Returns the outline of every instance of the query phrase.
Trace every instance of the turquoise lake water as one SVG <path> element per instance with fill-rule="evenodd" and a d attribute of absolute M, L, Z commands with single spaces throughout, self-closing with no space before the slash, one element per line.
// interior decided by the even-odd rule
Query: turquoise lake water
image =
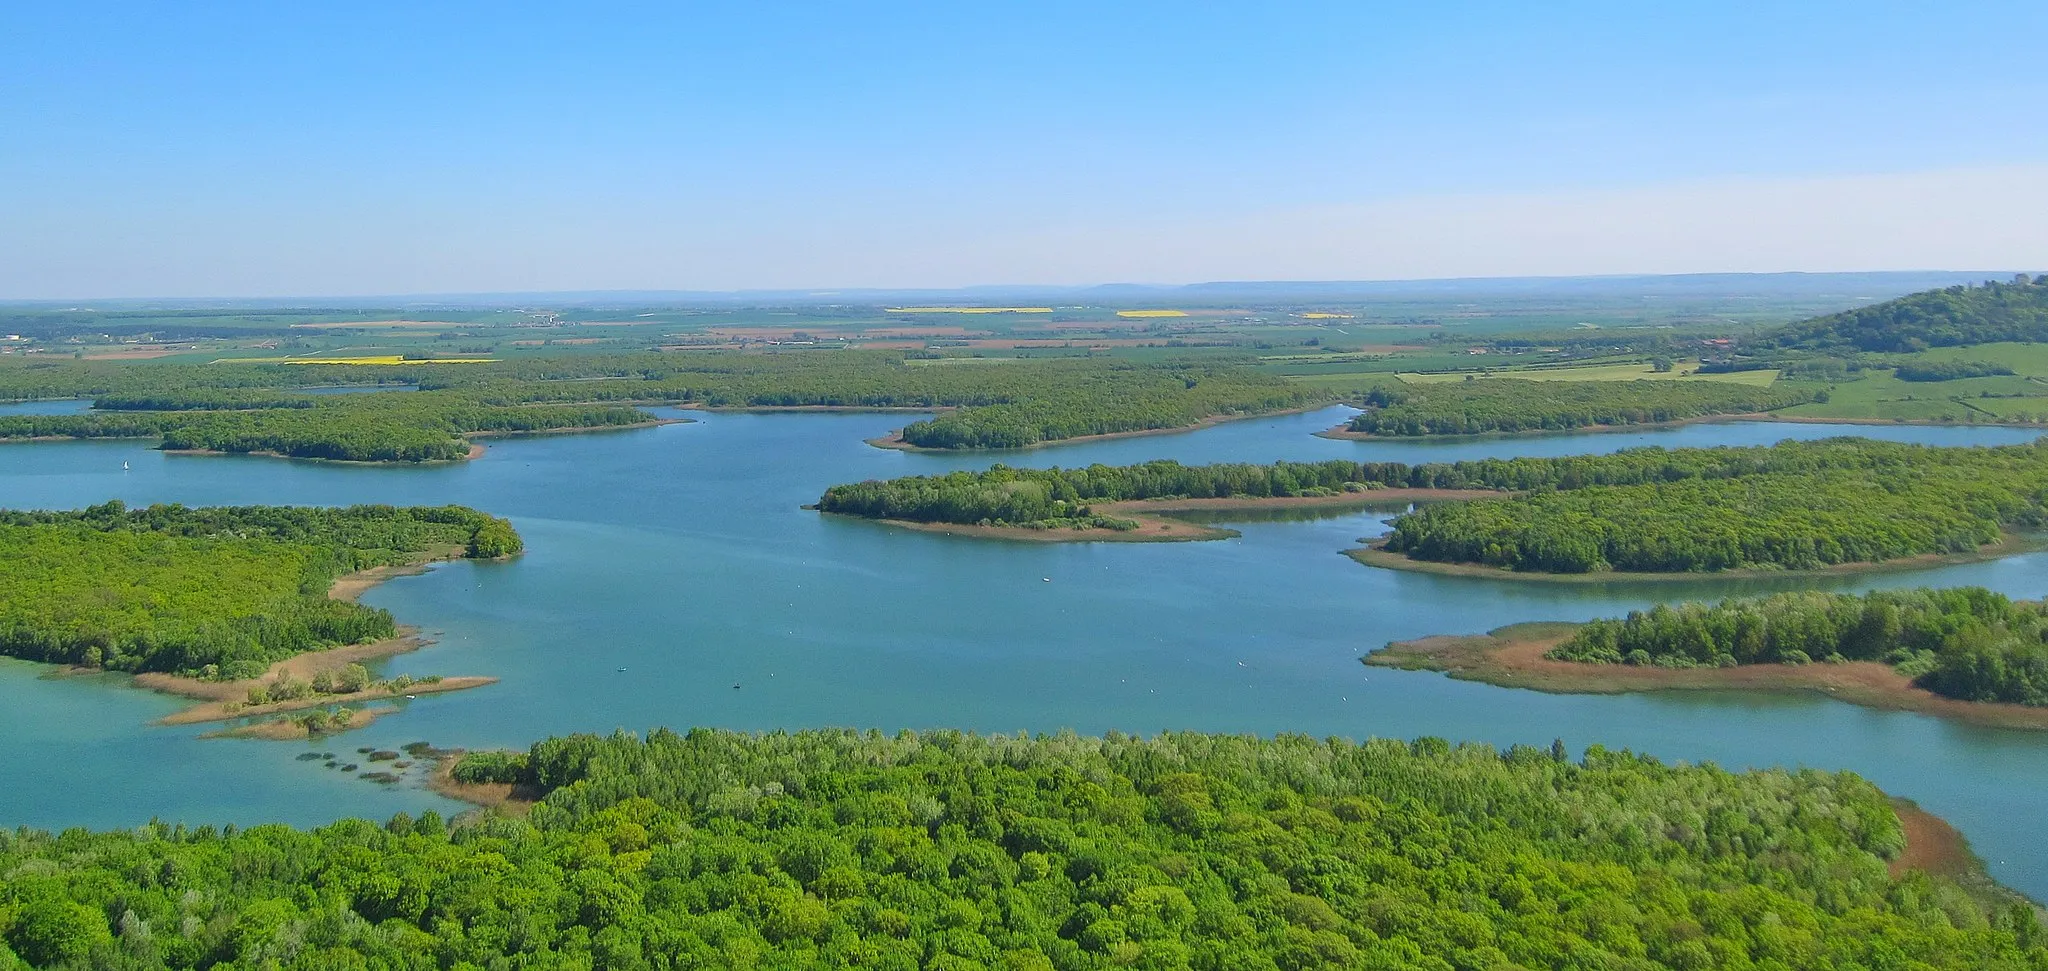
<path fill-rule="evenodd" d="M 52 399 L 44 400 L 17 402 L 0 402 L 0 416 L 9 415 L 48 415 L 79 414 L 88 411 L 92 403 L 89 399 Z"/>
<path fill-rule="evenodd" d="M 2004 444 L 2034 437 L 2018 429 L 1732 423 L 1650 431 L 1418 444 L 1314 439 L 1348 412 L 1330 411 L 1227 424 L 1190 434 L 1134 438 L 996 455 L 934 455 L 875 449 L 862 443 L 910 420 L 902 414 L 691 414 L 697 423 L 590 435 L 494 440 L 482 460 L 448 467 L 392 468 L 165 454 L 128 441 L 0 445 L 0 507 L 74 507 L 107 500 L 225 504 L 462 503 L 511 517 L 526 538 L 529 553 L 511 563 L 453 563 L 381 585 L 364 598 L 430 633 L 434 646 L 383 664 L 385 673 L 498 676 L 495 687 L 416 700 L 367 729 L 312 744 L 197 739 L 203 728 L 150 726 L 177 703 L 105 677 L 51 680 L 40 666 L 0 660 L 0 825 L 124 827 L 150 820 L 319 823 L 343 816 L 461 809 L 407 780 L 387 787 L 297 757 L 424 741 L 447 746 L 522 746 L 551 733 L 703 725 L 752 730 L 825 726 L 1149 733 L 1170 730 L 1446 738 L 1505 744 L 1599 743 L 1733 768 L 1781 765 L 1855 770 L 1955 822 L 2008 885 L 2048 898 L 2048 848 L 2034 834 L 2048 802 L 2048 735 L 1969 727 L 1798 695 L 1679 694 L 1608 697 L 1544 695 L 1360 665 L 1359 656 L 1396 638 L 1615 614 L 1659 600 L 1772 590 L 1760 581 L 1559 585 L 1419 574 L 1363 567 L 1338 554 L 1381 530 L 1392 510 L 1242 525 L 1240 539 L 1172 544 L 1027 544 L 961 539 L 824 516 L 797 508 L 836 482 L 1009 463 L 1018 465 L 1342 458 L 1410 461 L 1607 451 L 1639 445 L 1757 444 L 1846 433 L 1941 444 Z M 2031 598 L 2048 592 L 2048 553 L 1801 585 L 1834 589 L 1968 582 Z"/>

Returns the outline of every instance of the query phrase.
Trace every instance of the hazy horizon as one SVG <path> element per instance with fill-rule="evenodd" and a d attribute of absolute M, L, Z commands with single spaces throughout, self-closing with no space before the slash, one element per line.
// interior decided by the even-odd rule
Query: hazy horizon
<path fill-rule="evenodd" d="M 442 307 L 465 305 L 586 307 L 610 305 L 743 305 L 752 300 L 775 305 L 856 304 L 918 298 L 988 302 L 1021 299 L 1085 301 L 1106 305 L 1169 300 L 1193 305 L 1205 300 L 1341 300 L 1374 297 L 1533 295 L 1571 293 L 1673 295 L 1704 294 L 1833 294 L 1864 290 L 1901 292 L 2006 279 L 2030 269 L 1912 269 L 1890 270 L 1453 277 L 1343 280 L 1219 280 L 1166 284 L 1119 281 L 1070 285 L 1038 284 L 979 284 L 947 288 L 869 287 L 703 290 L 628 288 L 600 290 L 506 291 L 335 294 L 83 296 L 39 298 L 0 298 L 0 305 L 57 309 L 108 309 L 147 306 L 233 309 L 308 306 L 357 307 L 392 306 Z"/>

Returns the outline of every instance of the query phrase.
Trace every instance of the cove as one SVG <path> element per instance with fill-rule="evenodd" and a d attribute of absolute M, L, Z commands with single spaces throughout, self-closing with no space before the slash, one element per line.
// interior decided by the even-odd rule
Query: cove
<path fill-rule="evenodd" d="M 1540 585 L 1363 568 L 1340 555 L 1398 509 L 1237 523 L 1238 539 L 1178 544 L 1025 544 L 960 539 L 802 511 L 831 483 L 986 466 L 1343 458 L 1411 461 L 1602 452 L 1638 445 L 1703 446 L 1851 434 L 1937 444 L 2000 444 L 2032 440 L 2034 432 L 2001 428 L 1728 423 L 1628 432 L 1427 442 L 1315 439 L 1348 412 L 1326 411 L 1229 423 L 1199 431 L 993 454 L 908 453 L 863 444 L 913 419 L 902 414 L 687 414 L 699 422 L 603 434 L 493 440 L 480 461 L 397 469 L 160 453 L 139 442 L 58 442 L 0 446 L 0 506 L 71 508 L 102 501 L 238 504 L 461 503 L 513 518 L 530 550 L 513 563 L 452 563 L 380 586 L 364 597 L 439 640 L 433 647 L 383 663 L 381 673 L 494 675 L 501 683 L 475 692 L 421 698 L 364 730 L 313 743 L 197 740 L 198 729 L 150 726 L 178 703 L 99 677 L 46 681 L 37 665 L 0 662 L 0 825 L 125 827 L 156 817 L 192 823 L 325 822 L 335 818 L 463 808 L 412 785 L 380 787 L 295 756 L 427 740 L 443 746 L 520 746 L 551 733 L 700 725 L 752 730 L 822 726 L 1149 733 L 1172 730 L 1408 737 L 1625 748 L 1733 767 L 1787 765 L 1853 770 L 1955 822 L 2006 884 L 2048 898 L 2048 850 L 2032 832 L 2048 803 L 2048 736 L 1963 726 L 1799 695 L 1552 696 L 1361 665 L 1357 657 L 1393 639 L 1625 613 L 1661 598 L 1714 597 L 1794 586 L 1840 590 L 1970 582 L 2027 598 L 2048 592 L 2048 553 L 1858 578 Z"/>

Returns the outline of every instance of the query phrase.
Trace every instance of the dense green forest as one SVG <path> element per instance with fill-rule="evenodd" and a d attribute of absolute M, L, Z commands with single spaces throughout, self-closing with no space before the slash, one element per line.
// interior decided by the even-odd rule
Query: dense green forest
<path fill-rule="evenodd" d="M 1485 380 L 1375 388 L 1365 395 L 1366 410 L 1349 421 L 1348 430 L 1386 436 L 1458 435 L 1494 432 L 1557 431 L 1586 427 L 1668 422 L 1718 415 L 1761 413 L 1821 399 L 1826 393 L 1818 389 L 1763 388 L 1720 381 L 1599 381 L 1577 382 L 1489 378 Z"/>
<path fill-rule="evenodd" d="M 1971 552 L 1998 540 L 2005 529 L 2039 526 L 2043 520 L 2042 496 L 2048 491 L 2048 446 L 2033 444 L 1995 448 L 1940 448 L 1852 439 L 1805 443 L 1787 442 L 1765 449 L 1674 450 L 1665 475 L 1635 484 L 1560 488 L 1516 497 L 1430 505 L 1394 521 L 1385 549 L 1419 560 L 1484 564 L 1518 570 L 1569 573 L 1600 571 L 1684 572 L 1753 568 L 1812 569 L 1836 564 L 1881 562 L 1915 555 Z"/>
<path fill-rule="evenodd" d="M 1931 347 L 1971 345 L 2009 341 L 2034 342 L 2048 340 L 2048 275 L 2038 280 L 2022 275 L 2010 283 L 1988 282 L 1981 286 L 1958 286 L 1912 294 L 1889 301 L 1785 326 L 1743 341 L 1744 349 L 1792 349 L 1829 352 L 1913 352 Z"/>
<path fill-rule="evenodd" d="M 2043 929 L 2029 906 L 1984 902 L 1941 878 L 1887 873 L 1904 833 L 1885 795 L 1858 776 L 1813 771 L 1732 773 L 1593 748 L 1575 762 L 1564 751 L 1416 742 L 1168 735 L 1152 739 L 809 732 L 752 736 L 702 730 L 544 740 L 522 758 L 493 760 L 550 791 L 526 821 L 495 817 L 453 828 L 433 813 L 301 831 L 274 825 L 232 831 L 152 825 L 115 833 L 0 834 L 0 968 L 20 959 L 40 968 L 677 968 L 1080 969 L 1557 968 L 2048 968 Z"/>
<path fill-rule="evenodd" d="M 458 436 L 471 432 L 630 424 L 650 418 L 625 404 L 666 403 L 730 407 L 867 407 L 960 409 L 904 429 L 906 443 L 931 448 L 1017 447 L 1091 434 L 1186 427 L 1211 417 L 1275 411 L 1327 402 L 1329 393 L 1295 385 L 1236 360 L 1141 362 L 1078 358 L 920 363 L 895 352 L 836 351 L 781 354 L 679 353 L 533 358 L 483 364 L 333 365 L 108 365 L 83 361 L 0 365 L 0 399 L 94 397 L 99 415 L 0 417 L 0 437 L 164 437 L 167 446 L 388 461 L 458 458 L 468 450 Z M 288 390 L 330 384 L 388 384 L 414 381 L 421 391 L 405 394 L 310 396 Z"/>
<path fill-rule="evenodd" d="M 161 671 L 223 679 L 254 677 L 274 661 L 307 651 L 393 636 L 397 628 L 388 612 L 326 596 L 335 577 L 368 567 L 409 563 L 443 548 L 481 559 L 519 553 L 521 540 L 506 521 L 463 507 L 187 507 L 163 504 L 133 510 L 116 501 L 74 512 L 0 512 L 0 655 L 134 672 Z"/>
<path fill-rule="evenodd" d="M 1981 377 L 2014 375 L 2015 371 L 2007 365 L 1978 361 L 1956 361 L 1952 362 L 1923 362 L 1901 363 L 1894 371 L 1894 376 L 1900 380 L 1914 382 L 1939 382 Z"/>
<path fill-rule="evenodd" d="M 1817 661 L 1878 661 L 1890 664 L 1930 691 L 1964 700 L 2048 706 L 2048 613 L 2040 603 L 2017 603 L 1991 591 L 1975 587 L 1871 592 L 1862 596 L 1805 592 L 1658 607 L 1588 623 L 1546 656 L 1562 660 L 1687 668 L 1749 664 L 1802 664 Z"/>

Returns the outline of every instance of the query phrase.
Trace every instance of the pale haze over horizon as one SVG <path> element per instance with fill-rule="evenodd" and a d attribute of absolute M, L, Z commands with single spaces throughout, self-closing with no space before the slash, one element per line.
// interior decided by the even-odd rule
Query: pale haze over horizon
<path fill-rule="evenodd" d="M 1808 4 L 1268 4 L 802 5 L 252 4 L 16 4 L 0 15 L 0 299 L 327 295 L 580 290 L 711 290 L 1663 273 L 2048 268 L 2048 72 L 2037 52 L 2046 16 L 2038 3 Z"/>

